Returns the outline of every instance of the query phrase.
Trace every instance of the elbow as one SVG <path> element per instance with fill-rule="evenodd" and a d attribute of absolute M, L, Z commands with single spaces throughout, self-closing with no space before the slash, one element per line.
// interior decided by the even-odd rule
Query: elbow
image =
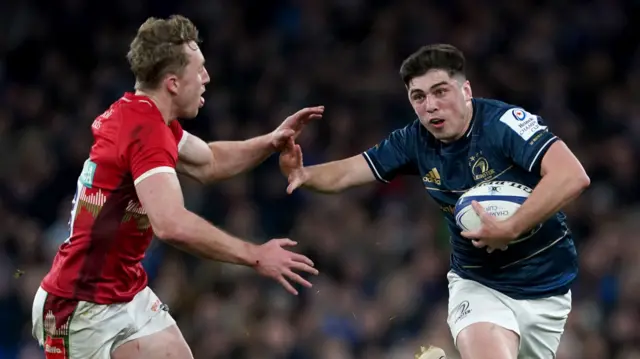
<path fill-rule="evenodd" d="M 588 188 L 590 186 L 591 182 L 590 178 L 583 170 L 582 176 L 580 176 L 578 183 L 580 190 L 580 192 L 582 192 Z"/>
<path fill-rule="evenodd" d="M 581 167 L 581 170 L 570 178 L 571 188 L 573 193 L 577 197 L 583 192 L 590 186 L 591 182 L 590 178 L 585 171 Z"/>
<path fill-rule="evenodd" d="M 184 235 L 185 231 L 183 228 L 182 222 L 179 220 L 178 216 L 169 216 L 152 222 L 152 226 L 154 234 L 158 239 L 164 241 L 164 242 L 175 243 L 182 241 L 185 237 Z"/>
<path fill-rule="evenodd" d="M 168 226 L 162 225 L 152 225 L 153 231 L 154 234 L 157 239 L 164 241 L 169 241 L 174 236 L 172 232 L 170 231 Z"/>

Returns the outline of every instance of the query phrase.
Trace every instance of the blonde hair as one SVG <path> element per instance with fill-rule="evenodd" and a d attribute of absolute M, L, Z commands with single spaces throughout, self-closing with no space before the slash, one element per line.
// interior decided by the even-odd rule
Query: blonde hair
<path fill-rule="evenodd" d="M 184 45 L 193 42 L 199 43 L 198 31 L 194 24 L 186 17 L 179 15 L 172 15 L 168 19 L 148 18 L 140 27 L 130 46 L 127 57 L 131 70 L 136 78 L 136 89 L 152 89 L 157 87 L 166 74 L 180 74 L 188 63 L 188 57 L 184 50 Z"/>

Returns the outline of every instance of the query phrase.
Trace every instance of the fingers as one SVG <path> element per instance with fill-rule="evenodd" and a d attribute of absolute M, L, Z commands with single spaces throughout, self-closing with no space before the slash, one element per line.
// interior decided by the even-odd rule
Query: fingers
<path fill-rule="evenodd" d="M 306 271 L 313 274 L 317 274 L 317 270 L 313 269 L 314 264 L 312 260 L 305 256 L 301 254 L 289 251 L 286 251 L 290 254 L 291 262 L 299 264 L 291 265 L 292 269 L 293 268 Z M 273 239 L 280 247 L 293 246 L 297 245 L 297 242 L 287 238 Z"/>
<path fill-rule="evenodd" d="M 305 256 L 301 254 L 291 252 L 293 254 L 292 258 L 291 268 L 298 270 L 307 272 L 316 275 L 319 273 L 314 267 L 313 269 L 314 264 L 312 260 Z"/>
<path fill-rule="evenodd" d="M 294 136 L 291 136 L 285 139 L 286 141 L 282 147 L 281 145 L 280 151 L 281 149 L 280 159 L 284 158 L 282 156 L 288 157 L 295 156 L 296 154 L 295 145 L 295 141 Z"/>
<path fill-rule="evenodd" d="M 294 153 L 296 157 L 296 158 L 299 162 L 298 161 L 299 166 L 302 166 L 302 152 L 301 147 L 299 144 L 295 144 L 294 142 Z"/>
<path fill-rule="evenodd" d="M 477 231 L 463 231 L 459 234 L 462 236 L 466 238 L 473 239 L 479 238 L 481 235 L 480 230 L 475 230 Z"/>
<path fill-rule="evenodd" d="M 294 153 L 295 155 L 295 141 L 293 137 L 294 136 L 292 136 L 288 138 L 285 148 L 285 152 L 289 152 L 290 151 Z"/>
<path fill-rule="evenodd" d="M 300 168 L 303 167 L 303 157 L 301 147 L 299 144 L 294 144 L 294 154 L 296 162 L 296 166 Z"/>
<path fill-rule="evenodd" d="M 290 270 L 286 270 L 283 274 L 291 280 L 305 287 L 310 288 L 312 287 L 312 284 L 308 281 L 303 278 L 298 274 Z"/>
<path fill-rule="evenodd" d="M 291 116 L 289 117 L 297 122 L 306 123 L 316 119 L 322 118 L 322 115 L 324 111 L 324 106 L 318 106 L 314 107 L 307 107 L 300 110 Z"/>
<path fill-rule="evenodd" d="M 290 176 L 289 180 L 289 184 L 287 188 L 287 192 L 288 194 L 292 194 L 294 190 L 301 186 L 302 182 L 302 179 L 298 176 Z"/>
<path fill-rule="evenodd" d="M 487 246 L 487 245 L 484 241 L 480 240 L 472 240 L 472 244 L 477 248 L 483 248 Z"/>
<path fill-rule="evenodd" d="M 508 246 L 503 246 L 505 247 L 495 248 L 491 247 L 487 247 L 487 252 L 490 253 L 491 253 L 498 249 L 501 251 L 504 251 L 508 249 Z"/>
<path fill-rule="evenodd" d="M 279 238 L 277 239 L 273 239 L 272 241 L 276 242 L 280 247 L 289 246 L 294 246 L 298 243 L 288 238 Z"/>
<path fill-rule="evenodd" d="M 472 201 L 471 206 L 472 204 L 472 207 L 476 213 L 480 218 L 482 222 L 486 221 L 488 214 L 482 205 L 476 201 Z"/>
<path fill-rule="evenodd" d="M 282 149 L 282 146 L 286 146 L 289 145 L 289 140 L 294 138 L 295 132 L 293 129 L 280 129 L 275 132 L 273 139 L 274 143 L 274 145 L 280 149 Z"/>
<path fill-rule="evenodd" d="M 292 294 L 297 296 L 298 295 L 298 291 L 285 279 L 283 275 L 280 275 L 276 280 L 289 292 Z"/>
<path fill-rule="evenodd" d="M 287 186 L 287 194 L 292 194 L 300 185 L 298 182 L 297 184 L 295 180 L 294 182 Z"/>

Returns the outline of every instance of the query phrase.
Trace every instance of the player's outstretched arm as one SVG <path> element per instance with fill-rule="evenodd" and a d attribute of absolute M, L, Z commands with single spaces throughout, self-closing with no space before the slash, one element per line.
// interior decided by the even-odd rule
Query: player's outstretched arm
<path fill-rule="evenodd" d="M 297 295 L 297 292 L 286 279 L 311 287 L 310 283 L 293 271 L 302 271 L 317 275 L 317 270 L 313 268 L 313 262 L 303 255 L 286 250 L 282 247 L 296 245 L 290 239 L 276 239 L 261 245 L 256 245 L 243 241 L 228 234 L 212 225 L 202 218 L 186 209 L 184 205 L 182 193 L 176 173 L 162 172 L 153 174 L 136 181 L 136 190 L 141 203 L 149 218 L 153 229 L 157 237 L 183 250 L 204 258 L 248 266 L 255 268 L 258 273 L 276 280 L 292 293 Z"/>
<path fill-rule="evenodd" d="M 186 139 L 180 150 L 177 170 L 202 183 L 209 183 L 229 178 L 250 170 L 261 163 L 276 151 L 281 150 L 290 138 L 295 138 L 309 121 L 321 118 L 324 111 L 323 106 L 305 108 L 286 118 L 282 124 L 271 133 L 243 141 L 216 141 L 208 144 L 196 137 L 185 133 Z"/>
<path fill-rule="evenodd" d="M 296 189 L 302 186 L 315 191 L 326 193 L 336 193 L 349 188 L 365 184 L 376 180 L 370 168 L 365 159 L 362 155 L 358 155 L 348 158 L 308 167 L 303 167 L 303 162 L 302 153 L 300 145 L 295 144 L 292 139 L 280 156 L 280 167 L 283 174 L 288 178 L 289 184 L 286 191 L 290 194 Z"/>

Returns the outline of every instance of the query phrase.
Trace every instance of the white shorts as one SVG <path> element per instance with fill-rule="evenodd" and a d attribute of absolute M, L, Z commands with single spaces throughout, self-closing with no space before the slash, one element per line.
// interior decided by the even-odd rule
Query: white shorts
<path fill-rule="evenodd" d="M 463 279 L 454 273 L 450 271 L 447 276 L 449 283 L 448 324 L 455 342 L 458 335 L 463 329 L 472 324 L 480 322 L 489 322 L 512 331 L 519 335 L 520 340 L 519 359 L 554 359 L 571 307 L 571 293 L 541 299 L 529 300 L 516 300 L 472 280 Z"/>
<path fill-rule="evenodd" d="M 34 299 L 32 311 L 32 334 L 44 348 L 46 359 L 110 359 L 111 353 L 119 346 L 129 341 L 156 333 L 176 323 L 168 312 L 166 305 L 163 305 L 151 289 L 147 287 L 136 295 L 131 302 L 107 305 L 103 305 L 82 301 L 75 301 L 56 297 L 39 288 Z"/>

